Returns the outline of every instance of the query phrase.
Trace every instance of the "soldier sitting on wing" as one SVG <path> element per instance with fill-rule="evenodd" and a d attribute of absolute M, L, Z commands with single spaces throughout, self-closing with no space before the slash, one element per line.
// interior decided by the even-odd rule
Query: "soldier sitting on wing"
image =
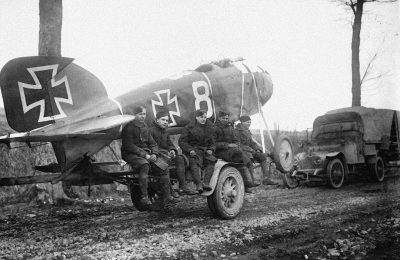
<path fill-rule="evenodd" d="M 209 164 L 214 163 L 217 159 L 213 155 L 215 149 L 215 145 L 213 125 L 207 118 L 207 112 L 204 110 L 197 110 L 195 113 L 195 120 L 185 126 L 179 140 L 179 145 L 182 149 L 185 155 L 189 157 L 189 166 L 198 192 L 200 193 L 204 190 L 210 190 L 210 188 L 202 183 L 201 178 L 201 169 Z"/>
<path fill-rule="evenodd" d="M 252 193 L 251 188 L 260 185 L 254 182 L 254 176 L 253 163 L 246 153 L 240 148 L 240 141 L 237 133 L 234 129 L 232 122 L 230 120 L 230 114 L 221 110 L 218 114 L 218 119 L 215 125 L 216 152 L 215 153 L 217 158 L 220 158 L 228 162 L 242 163 L 246 166 L 242 168 L 242 175 L 244 179 L 245 185 L 245 191 L 248 193 Z"/>
<path fill-rule="evenodd" d="M 157 112 L 156 117 L 150 129 L 151 134 L 156 143 L 158 144 L 159 148 L 160 155 L 164 157 L 170 164 L 174 163 L 176 167 L 176 171 L 179 182 L 180 188 L 180 193 L 187 194 L 193 194 L 198 193 L 189 188 L 186 181 L 185 172 L 185 159 L 181 153 L 179 156 L 177 149 L 173 144 L 167 131 L 168 126 L 169 122 L 169 112 L 165 110 Z"/>
<path fill-rule="evenodd" d="M 139 183 L 142 196 L 140 200 L 141 204 L 145 206 L 150 206 L 151 202 L 148 196 L 148 174 L 151 168 L 153 175 L 159 175 L 162 186 L 163 204 L 164 206 L 170 203 L 174 203 L 175 201 L 170 192 L 170 180 L 167 170 L 168 164 L 158 157 L 159 153 L 159 149 L 157 144 L 152 137 L 145 122 L 146 114 L 146 109 L 142 106 L 138 106 L 132 109 L 135 119 L 127 124 L 124 128 L 121 134 L 122 142 L 121 152 L 123 160 L 130 164 L 133 169 L 139 173 Z"/>
<path fill-rule="evenodd" d="M 268 164 L 267 159 L 268 155 L 262 152 L 262 148 L 253 140 L 252 135 L 249 129 L 251 122 L 251 118 L 246 115 L 239 118 L 240 122 L 235 129 L 237 131 L 240 141 L 242 150 L 246 152 L 248 156 L 252 159 L 254 158 L 256 161 L 260 162 L 263 174 L 263 179 L 262 183 L 265 185 L 278 185 L 278 183 L 270 179 L 270 172 L 268 168 Z"/>

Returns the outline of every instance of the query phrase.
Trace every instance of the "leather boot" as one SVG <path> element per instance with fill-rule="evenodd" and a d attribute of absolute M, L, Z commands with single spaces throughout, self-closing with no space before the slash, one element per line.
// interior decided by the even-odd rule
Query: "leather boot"
<path fill-rule="evenodd" d="M 139 180 L 140 190 L 142 195 L 140 201 L 141 204 L 145 206 L 151 205 L 152 204 L 148 196 L 148 176 L 149 166 L 146 164 L 140 168 L 139 176 Z"/>
<path fill-rule="evenodd" d="M 160 177 L 160 181 L 162 190 L 163 204 L 165 206 L 167 206 L 169 204 L 173 204 L 177 203 L 177 201 L 171 194 L 171 188 L 170 179 L 168 175 L 164 175 Z"/>
<path fill-rule="evenodd" d="M 267 160 L 261 162 L 261 166 L 263 174 L 262 183 L 265 185 L 279 185 L 279 183 L 272 180 L 270 177 L 271 174 L 270 173 Z"/>
<path fill-rule="evenodd" d="M 188 190 L 188 187 L 186 181 L 185 164 L 184 160 L 182 156 L 177 156 L 175 160 L 176 170 L 177 177 L 178 177 L 180 189 L 179 192 L 182 193 L 186 190 Z"/>
<path fill-rule="evenodd" d="M 196 183 L 196 188 L 199 193 L 203 192 L 203 185 L 201 181 L 201 175 L 199 166 L 196 164 L 191 164 L 190 167 L 194 181 L 195 185 Z"/>
<path fill-rule="evenodd" d="M 254 176 L 255 172 L 254 171 L 253 164 L 249 165 L 248 166 L 249 174 L 251 177 L 252 182 L 254 187 L 260 186 L 261 184 L 261 183 L 256 181 Z"/>
<path fill-rule="evenodd" d="M 255 187 L 254 186 L 250 171 L 249 171 L 248 167 L 244 166 L 240 168 L 240 172 L 243 179 L 245 188 L 247 189 L 253 187 Z"/>

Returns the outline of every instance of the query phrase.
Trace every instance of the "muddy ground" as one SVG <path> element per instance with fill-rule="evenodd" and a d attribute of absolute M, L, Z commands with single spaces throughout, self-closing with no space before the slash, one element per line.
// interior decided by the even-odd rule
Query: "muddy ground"
<path fill-rule="evenodd" d="M 127 193 L 121 197 L 117 197 L 80 201 L 72 205 L 59 207 L 40 207 L 30 204 L 2 205 L 0 219 L 0 259 L 7 259 L 400 259 L 400 176 L 388 178 L 382 183 L 372 183 L 366 180 L 352 180 L 339 190 L 334 190 L 318 184 L 302 185 L 298 188 L 290 190 L 280 187 L 258 187 L 255 194 L 246 194 L 244 207 L 240 215 L 234 220 L 220 220 L 213 217 L 208 209 L 205 198 L 197 196 L 186 196 L 166 213 L 134 211 Z"/>

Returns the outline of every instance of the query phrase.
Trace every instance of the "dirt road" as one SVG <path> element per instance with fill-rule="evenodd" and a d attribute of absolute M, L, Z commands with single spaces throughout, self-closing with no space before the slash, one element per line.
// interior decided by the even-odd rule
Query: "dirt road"
<path fill-rule="evenodd" d="M 244 207 L 241 214 L 234 220 L 229 221 L 215 219 L 208 210 L 205 198 L 199 197 L 184 197 L 169 213 L 143 212 L 134 211 L 128 197 L 102 202 L 82 202 L 71 206 L 44 208 L 22 205 L 5 206 L 1 209 L 0 224 L 0 259 L 175 259 L 400 259 L 400 177 L 393 177 L 380 184 L 363 181 L 352 181 L 339 190 L 333 190 L 321 185 L 312 187 L 303 185 L 296 189 L 270 188 L 259 187 L 255 194 L 246 194 Z"/>

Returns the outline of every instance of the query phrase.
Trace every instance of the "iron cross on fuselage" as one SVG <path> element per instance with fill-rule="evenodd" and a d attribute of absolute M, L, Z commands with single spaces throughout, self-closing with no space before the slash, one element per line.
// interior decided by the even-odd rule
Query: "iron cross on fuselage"
<path fill-rule="evenodd" d="M 38 122 L 43 122 L 66 117 L 66 115 L 62 109 L 60 103 L 64 103 L 73 104 L 67 78 L 65 76 L 56 81 L 55 77 L 57 73 L 58 64 L 31 68 L 27 69 L 31 76 L 35 84 L 31 84 L 20 82 L 18 82 L 21 97 L 21 101 L 24 113 L 25 113 L 38 106 L 40 109 Z"/>

